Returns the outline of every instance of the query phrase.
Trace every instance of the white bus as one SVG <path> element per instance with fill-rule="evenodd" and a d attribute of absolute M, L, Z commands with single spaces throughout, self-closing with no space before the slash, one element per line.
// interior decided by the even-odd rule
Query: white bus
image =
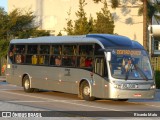
<path fill-rule="evenodd" d="M 114 35 L 104 34 L 87 34 L 89 35 L 75 36 L 56 36 L 42 37 L 26 39 L 17 39 L 11 40 L 8 53 L 7 68 L 6 74 L 7 78 L 7 82 L 15 85 L 24 87 L 24 92 L 34 92 L 40 89 L 58 91 L 75 94 L 78 94 L 79 97 L 86 100 L 94 100 L 95 98 L 112 99 L 120 100 L 135 99 L 153 99 L 155 95 L 155 84 L 154 75 L 151 67 L 150 60 L 148 54 L 144 49 L 142 45 L 135 41 L 131 40 L 127 37 Z"/>

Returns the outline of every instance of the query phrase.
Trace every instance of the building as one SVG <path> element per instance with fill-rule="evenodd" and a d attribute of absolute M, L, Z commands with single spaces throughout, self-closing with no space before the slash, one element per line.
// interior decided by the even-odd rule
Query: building
<path fill-rule="evenodd" d="M 16 8 L 25 9 L 29 9 L 34 12 L 36 16 L 36 20 L 39 25 L 39 29 L 50 30 L 52 34 L 57 35 L 61 30 L 62 34 L 64 31 L 64 27 L 66 27 L 66 23 L 68 22 L 65 20 L 69 17 L 67 13 L 71 8 L 71 13 L 70 18 L 72 19 L 76 19 L 75 12 L 78 10 L 79 0 L 22 0 L 8 0 L 8 12 L 10 12 L 14 9 Z M 121 7 L 114 10 L 109 5 L 109 9 L 113 15 L 115 20 L 115 28 L 114 33 L 116 33 L 120 35 L 126 36 L 141 43 L 143 46 L 143 18 L 142 16 L 138 16 L 138 7 L 136 6 L 125 8 L 126 7 Z M 96 4 L 91 0 L 86 0 L 87 4 L 85 7 L 85 10 L 89 18 L 90 14 L 95 18 L 96 18 L 96 12 L 100 11 L 103 5 L 102 3 Z M 128 5 L 131 6 L 133 5 Z"/>

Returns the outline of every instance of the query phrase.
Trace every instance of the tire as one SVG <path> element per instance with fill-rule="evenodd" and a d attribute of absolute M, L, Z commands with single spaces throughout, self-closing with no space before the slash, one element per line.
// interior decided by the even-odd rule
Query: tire
<path fill-rule="evenodd" d="M 31 93 L 35 91 L 35 89 L 34 88 L 30 88 L 30 81 L 28 76 L 25 76 L 23 79 L 23 83 L 24 91 L 28 93 Z"/>
<path fill-rule="evenodd" d="M 81 83 L 80 92 L 81 90 L 82 99 L 86 100 L 87 101 L 91 101 L 95 100 L 95 97 L 90 97 L 90 87 L 87 81 L 85 81 Z"/>

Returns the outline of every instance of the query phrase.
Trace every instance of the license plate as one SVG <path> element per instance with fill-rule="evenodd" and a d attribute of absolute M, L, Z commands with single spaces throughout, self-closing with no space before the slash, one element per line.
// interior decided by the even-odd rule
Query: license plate
<path fill-rule="evenodd" d="M 135 97 L 141 97 L 141 94 L 134 94 Z"/>
<path fill-rule="evenodd" d="M 122 87 L 124 89 L 126 89 L 129 88 L 127 89 L 136 88 L 136 84 L 123 84 Z"/>

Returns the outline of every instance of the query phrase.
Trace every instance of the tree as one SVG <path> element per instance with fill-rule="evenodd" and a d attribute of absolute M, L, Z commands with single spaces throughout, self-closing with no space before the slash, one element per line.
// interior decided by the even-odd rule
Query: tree
<path fill-rule="evenodd" d="M 84 6 L 85 6 L 88 4 L 84 1 L 86 0 L 79 0 L 79 11 L 76 12 L 76 15 L 78 19 L 76 20 L 75 21 L 74 30 L 74 34 L 79 35 L 87 34 L 88 32 L 88 28 L 87 30 L 88 26 L 88 23 L 86 15 L 86 12 L 84 10 Z"/>
<path fill-rule="evenodd" d="M 6 56 L 7 51 L 8 49 L 9 41 L 3 40 L 5 39 L 2 40 L 1 38 L 0 43 L 0 58 Z M 1 62 L 1 61 L 0 60 L 0 62 Z"/>
<path fill-rule="evenodd" d="M 66 18 L 67 22 L 67 28 L 64 28 L 64 29 L 68 34 L 69 35 L 73 35 L 75 33 L 73 32 L 74 28 L 72 22 L 73 22 L 70 18 L 71 12 L 71 8 L 68 13 L 67 11 L 67 13 L 69 17 L 67 20 Z"/>
<path fill-rule="evenodd" d="M 144 0 L 143 3 L 143 45 L 146 50 L 148 50 L 147 39 L 147 13 L 148 15 L 147 10 L 147 0 Z"/>
<path fill-rule="evenodd" d="M 106 0 L 103 4 L 104 4 L 104 7 L 102 9 L 102 13 L 101 11 L 97 13 L 97 20 L 94 21 L 96 21 L 95 26 L 95 32 L 98 33 L 104 33 L 113 34 L 114 30 L 114 21 L 112 16 L 109 10 L 108 9 Z"/>
<path fill-rule="evenodd" d="M 76 12 L 77 20 L 74 21 L 74 25 L 72 24 L 72 20 L 70 18 L 70 12 L 68 13 L 69 17 L 67 20 L 67 28 L 64 28 L 65 31 L 70 35 L 81 35 L 91 33 L 108 33 L 113 34 L 114 28 L 114 22 L 112 16 L 107 7 L 107 2 L 104 2 L 104 6 L 101 11 L 97 13 L 97 19 L 93 19 L 93 18 L 90 14 L 89 21 L 88 18 L 86 16 L 86 12 L 84 10 L 84 6 L 85 6 L 88 4 L 84 1 L 86 0 L 79 0 L 79 10 Z"/>
<path fill-rule="evenodd" d="M 133 4 L 137 4 L 135 3 L 141 2 L 144 4 L 140 5 L 139 6 L 139 15 L 142 15 L 143 13 L 143 45 L 145 49 L 148 49 L 147 44 L 147 28 L 148 24 L 152 24 L 152 21 L 151 20 L 153 16 L 154 16 L 159 19 L 160 19 L 160 17 L 156 15 L 155 14 L 155 13 L 160 12 L 160 7 L 158 4 L 157 6 L 158 0 L 156 0 L 156 3 L 151 2 L 151 0 L 129 0 L 124 2 L 124 4 L 119 3 L 122 1 L 118 0 L 111 0 L 111 4 L 112 8 L 116 8 L 122 6 L 123 6 L 128 2 L 132 3 Z M 104 1 L 105 0 L 92 0 L 96 3 Z"/>
<path fill-rule="evenodd" d="M 8 30 L 10 37 L 15 38 L 15 37 L 20 38 L 25 38 L 29 37 L 29 36 L 34 28 L 35 30 L 36 28 L 37 27 L 33 26 L 33 19 L 36 17 L 31 14 L 33 13 L 29 11 L 24 14 L 21 13 L 23 12 L 19 9 L 16 9 L 12 11 L 8 16 L 9 22 L 8 21 L 9 31 Z"/>
<path fill-rule="evenodd" d="M 3 8 L 0 8 L 0 59 L 3 55 L 4 57 L 6 54 L 9 42 L 7 39 L 7 35 L 8 37 L 7 33 L 8 35 L 8 26 L 7 21 L 8 23 L 8 17 L 7 12 L 5 12 Z"/>
<path fill-rule="evenodd" d="M 6 12 L 5 12 L 3 8 L 0 8 L 0 39 L 4 39 L 7 38 L 7 33 L 8 27 L 6 23 L 8 22 L 8 16 Z"/>
<path fill-rule="evenodd" d="M 94 32 L 95 27 L 94 29 L 95 25 L 94 27 L 94 21 L 95 21 L 91 15 L 90 16 L 87 26 L 88 25 L 87 27 L 88 31 L 88 33 L 94 33 L 95 31 Z"/>
<path fill-rule="evenodd" d="M 31 11 L 23 12 L 22 10 L 18 9 L 13 10 L 11 13 L 7 14 L 2 7 L 1 9 L 0 7 L 0 57 L 6 55 L 6 53 L 9 43 L 10 40 L 14 38 L 25 38 L 34 37 L 50 35 L 48 31 L 40 30 L 36 29 L 39 27 L 34 25 L 34 19 L 35 17 Z"/>
<path fill-rule="evenodd" d="M 143 6 L 140 6 L 139 13 L 139 15 L 142 15 L 143 13 L 143 46 L 144 46 L 146 50 L 148 50 L 147 35 L 148 35 L 147 33 L 147 29 L 149 24 L 152 24 L 152 20 L 153 16 L 158 19 L 160 20 L 160 17 L 157 15 L 155 14 L 158 12 L 160 12 L 160 6 L 158 4 L 158 1 L 156 0 L 157 2 L 157 3 L 153 3 L 149 0 L 143 0 L 145 1 L 141 1 L 143 2 Z"/>
<path fill-rule="evenodd" d="M 61 30 L 57 35 L 58 36 L 62 36 Z"/>

